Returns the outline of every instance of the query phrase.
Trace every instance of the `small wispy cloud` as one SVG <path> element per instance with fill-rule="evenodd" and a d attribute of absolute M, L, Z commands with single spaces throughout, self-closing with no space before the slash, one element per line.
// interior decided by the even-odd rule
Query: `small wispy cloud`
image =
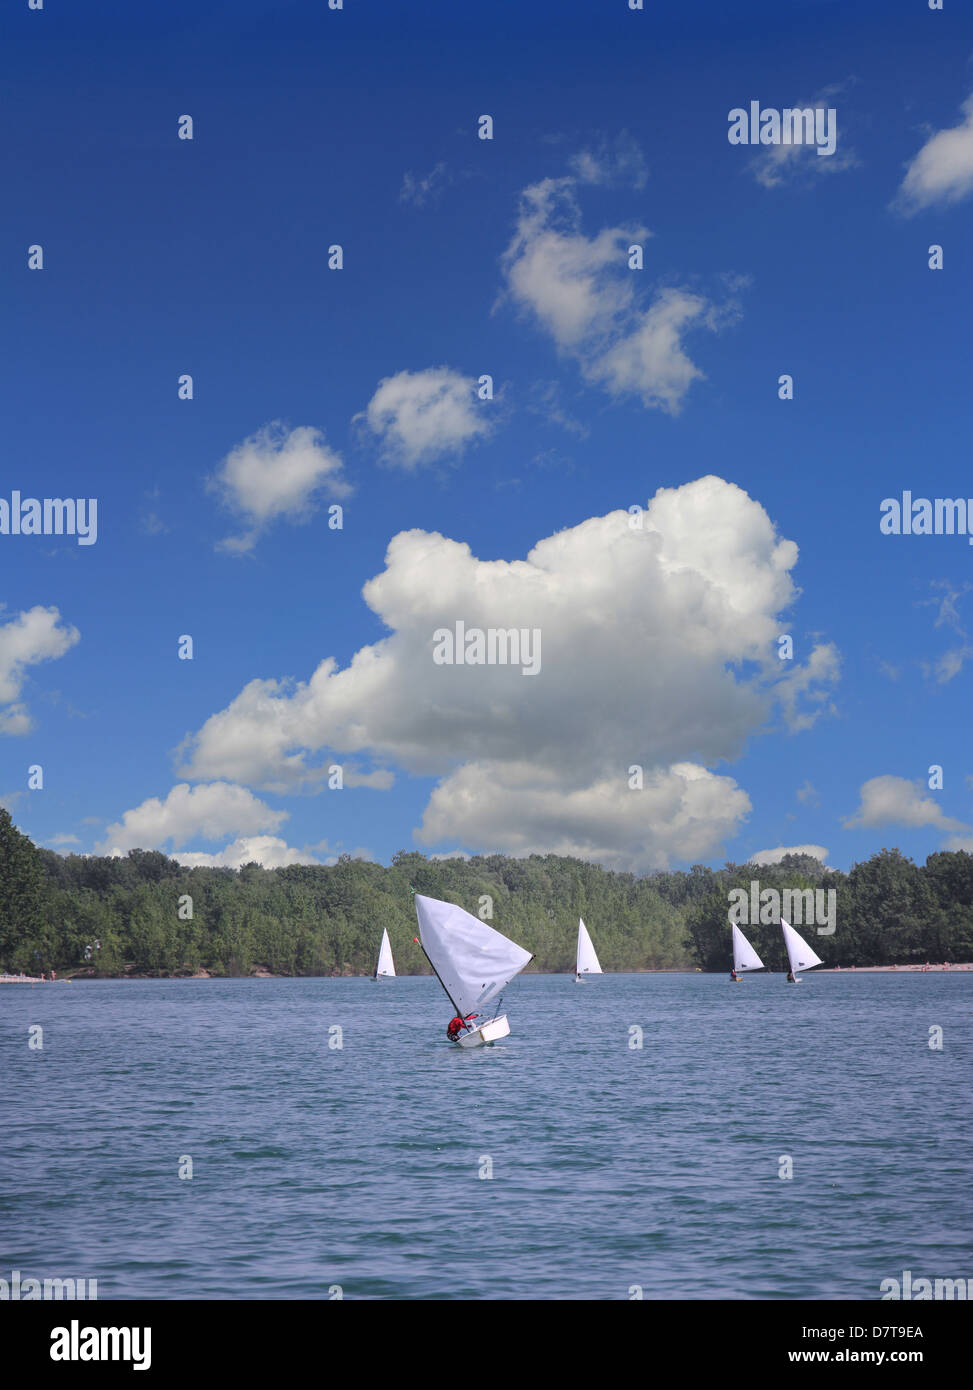
<path fill-rule="evenodd" d="M 156 509 L 156 504 L 161 500 L 161 489 L 157 486 L 144 493 L 144 500 L 148 505 L 142 508 L 139 519 L 139 525 L 142 532 L 149 535 L 156 535 L 168 532 L 169 528 Z"/>
<path fill-rule="evenodd" d="M 569 158 L 568 164 L 574 177 L 580 182 L 598 185 L 626 186 L 639 190 L 645 186 L 648 176 L 648 169 L 644 154 L 638 143 L 627 130 L 613 136 L 601 135 L 595 144 L 580 151 Z"/>
<path fill-rule="evenodd" d="M 425 176 L 418 176 L 409 171 L 404 174 L 399 196 L 400 202 L 421 208 L 431 200 L 435 200 L 446 185 L 454 180 L 445 161 L 439 161 Z"/>
<path fill-rule="evenodd" d="M 839 109 L 835 104 L 838 98 L 850 88 L 855 79 L 849 79 L 823 88 L 812 100 L 789 103 L 789 109 L 799 111 L 835 109 L 839 134 L 837 146 L 832 154 L 819 157 L 815 143 L 779 144 L 762 146 L 750 161 L 748 167 L 754 178 L 765 188 L 776 188 L 786 184 L 805 183 L 809 185 L 819 176 L 845 171 L 858 165 L 860 161 L 856 153 L 847 142 L 846 125 L 846 108 Z"/>
<path fill-rule="evenodd" d="M 530 412 L 543 418 L 549 423 L 576 435 L 580 438 L 587 438 L 591 432 L 585 423 L 571 415 L 563 402 L 561 389 L 557 381 L 541 381 L 534 384 L 531 390 L 527 407 Z"/>
<path fill-rule="evenodd" d="M 961 618 L 959 608 L 960 602 L 973 586 L 968 581 L 956 588 L 949 580 L 931 581 L 931 587 L 940 591 L 940 596 L 918 601 L 918 606 L 930 606 L 937 609 L 934 627 L 951 630 L 960 640 L 933 662 L 921 661 L 920 665 L 924 675 L 940 684 L 947 684 L 961 672 L 965 664 L 973 655 L 973 647 Z"/>
<path fill-rule="evenodd" d="M 973 93 L 962 104 L 963 118 L 957 125 L 930 134 L 925 143 L 907 166 L 905 177 L 891 206 L 907 217 L 930 206 L 950 206 L 968 197 L 973 191 Z"/>

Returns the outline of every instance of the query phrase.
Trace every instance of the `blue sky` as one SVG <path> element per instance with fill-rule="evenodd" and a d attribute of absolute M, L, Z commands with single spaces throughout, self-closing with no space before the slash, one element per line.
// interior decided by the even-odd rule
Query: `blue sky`
<path fill-rule="evenodd" d="M 891 5 L 879 23 L 858 5 L 751 6 L 732 29 L 716 5 L 646 17 L 618 5 L 490 6 L 481 24 L 439 5 L 349 4 L 339 16 L 305 5 L 91 7 L 81 17 L 23 11 L 5 18 L 2 240 L 7 441 L 0 495 L 98 498 L 98 540 L 0 534 L 0 797 L 34 841 L 70 851 L 159 847 L 189 862 L 322 861 L 345 852 L 569 852 L 640 871 L 813 844 L 840 868 L 892 843 L 918 858 L 945 846 L 973 848 L 973 762 L 966 753 L 973 556 L 965 536 L 882 536 L 878 504 L 889 496 L 968 497 L 970 213 L 973 202 L 973 30 L 958 14 Z M 823 102 L 837 111 L 836 155 L 729 145 L 727 112 L 755 100 L 774 109 Z M 435 664 L 433 631 L 454 621 L 541 631 L 542 671 Z M 636 531 L 626 511 L 666 489 Z M 627 269 L 628 244 L 644 245 L 644 270 Z M 337 764 L 346 784 L 332 791 L 320 771 Z M 179 374 L 193 374 L 193 400 L 177 399 Z M 30 245 L 43 245 L 44 269 L 26 269 Z M 794 400 L 777 399 L 782 373 L 794 376 Z M 476 398 L 481 374 L 493 376 L 494 400 Z M 494 116 L 494 139 L 478 139 L 480 114 Z M 193 661 L 177 659 L 180 635 L 193 636 Z M 193 140 L 176 138 L 182 114 L 193 116 Z M 793 660 L 776 656 L 783 633 L 794 637 Z M 928 269 L 931 244 L 943 246 L 944 269 Z M 27 790 L 32 765 L 43 767 L 43 790 Z"/>

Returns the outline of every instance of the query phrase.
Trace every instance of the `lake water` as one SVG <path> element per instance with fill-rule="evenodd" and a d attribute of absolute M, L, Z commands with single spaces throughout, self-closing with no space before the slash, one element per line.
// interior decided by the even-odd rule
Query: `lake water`
<path fill-rule="evenodd" d="M 451 1008 L 432 978 L 102 982 L 0 987 L 0 1276 L 97 1278 L 99 1298 L 326 1298 L 336 1284 L 347 1298 L 458 1298 L 627 1299 L 635 1285 L 649 1298 L 878 1298 L 882 1278 L 973 1277 L 971 1226 L 973 971 L 960 975 L 807 975 L 796 989 L 777 975 L 731 984 L 724 975 L 611 975 L 575 987 L 569 976 L 523 976 L 505 991 L 512 1036 L 492 1048 L 461 1052 L 444 1039 Z M 43 1051 L 28 1049 L 28 1028 L 43 1026 Z M 934 1025 L 944 1029 L 941 1052 L 927 1045 Z M 178 1177 L 181 1157 L 192 1158 L 192 1180 Z M 793 1178 L 778 1177 L 783 1154 L 793 1161 Z"/>

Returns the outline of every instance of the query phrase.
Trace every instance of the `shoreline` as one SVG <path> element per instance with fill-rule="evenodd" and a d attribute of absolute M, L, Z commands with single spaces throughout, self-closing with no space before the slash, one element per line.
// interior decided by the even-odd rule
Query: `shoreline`
<path fill-rule="evenodd" d="M 330 974 L 308 975 L 276 974 L 262 966 L 245 975 L 219 974 L 202 969 L 192 973 L 185 971 L 170 973 L 138 972 L 132 969 L 118 975 L 101 975 L 87 970 L 73 975 L 66 972 L 53 981 L 29 976 L 0 975 L 0 984 L 57 984 L 89 980 L 123 981 L 128 980 L 219 980 L 242 979 L 373 979 L 372 974 Z M 906 974 L 973 972 L 973 963 L 952 963 L 868 966 L 818 967 L 815 974 L 852 974 L 875 973 Z M 704 971 L 696 967 L 609 971 L 604 974 L 689 974 L 724 975 L 726 970 Z M 537 975 L 543 974 L 573 976 L 574 970 L 545 972 L 535 971 L 530 973 Z M 435 978 L 429 973 L 401 974 L 395 978 Z M 752 973 L 769 975 L 784 974 L 784 970 L 766 970 Z"/>
<path fill-rule="evenodd" d="M 973 969 L 973 964 L 967 963 L 956 963 L 938 964 L 929 963 L 922 965 L 913 964 L 882 966 L 858 966 L 817 968 L 816 973 L 934 973 L 950 973 L 956 971 L 965 971 Z"/>

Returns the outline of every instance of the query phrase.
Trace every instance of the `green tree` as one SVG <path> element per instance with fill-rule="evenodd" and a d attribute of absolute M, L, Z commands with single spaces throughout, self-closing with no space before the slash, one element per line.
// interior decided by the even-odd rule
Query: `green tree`
<path fill-rule="evenodd" d="M 8 811 L 0 807 L 0 963 L 10 969 L 28 972 L 50 968 L 54 942 L 47 929 L 47 908 L 50 896 L 42 859 L 32 842 L 15 827 Z"/>

